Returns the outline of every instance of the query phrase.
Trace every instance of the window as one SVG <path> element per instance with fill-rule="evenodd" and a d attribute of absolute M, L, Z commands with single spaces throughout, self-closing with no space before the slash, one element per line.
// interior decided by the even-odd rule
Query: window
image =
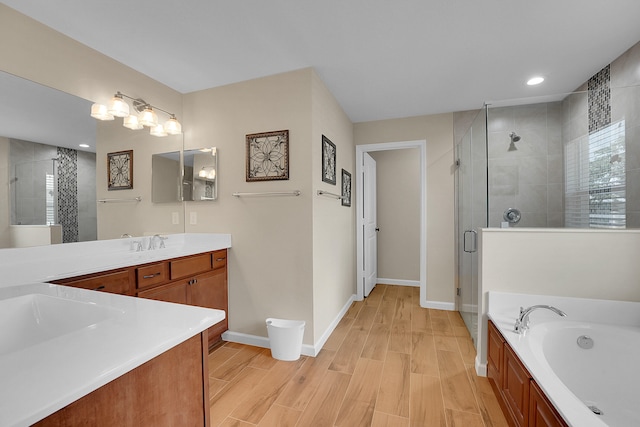
<path fill-rule="evenodd" d="M 585 136 L 570 142 L 565 146 L 565 226 L 579 228 L 625 228 L 626 223 L 625 158 L 625 121 L 622 120 Z"/>

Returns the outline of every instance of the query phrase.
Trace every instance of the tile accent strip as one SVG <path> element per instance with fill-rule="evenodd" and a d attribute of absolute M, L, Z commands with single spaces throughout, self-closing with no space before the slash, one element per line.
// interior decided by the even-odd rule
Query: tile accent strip
<path fill-rule="evenodd" d="M 588 80 L 588 105 L 589 135 L 611 124 L 611 101 L 610 78 L 610 65 L 606 66 Z"/>
<path fill-rule="evenodd" d="M 77 154 L 76 150 L 61 147 L 57 147 L 58 161 L 58 176 L 57 180 L 58 188 L 58 222 L 62 225 L 63 235 L 63 243 L 77 242 L 79 233 L 78 218 L 78 211 Z"/>

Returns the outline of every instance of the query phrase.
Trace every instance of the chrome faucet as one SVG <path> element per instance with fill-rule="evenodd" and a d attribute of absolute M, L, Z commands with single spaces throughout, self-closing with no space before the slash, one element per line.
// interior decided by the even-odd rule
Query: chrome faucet
<path fill-rule="evenodd" d="M 156 244 L 155 242 L 157 238 L 160 242 L 159 248 L 161 249 L 165 247 L 164 240 L 166 239 L 165 237 L 161 237 L 159 234 L 155 234 L 154 236 L 149 239 L 149 243 L 148 250 L 155 250 L 156 248 Z"/>
<path fill-rule="evenodd" d="M 546 305 L 535 305 L 525 309 L 522 307 L 520 307 L 520 313 L 514 327 L 514 331 L 519 334 L 524 334 L 529 327 L 529 316 L 531 312 L 537 309 L 546 309 L 552 311 L 562 317 L 566 317 L 566 313 L 552 306 Z"/>

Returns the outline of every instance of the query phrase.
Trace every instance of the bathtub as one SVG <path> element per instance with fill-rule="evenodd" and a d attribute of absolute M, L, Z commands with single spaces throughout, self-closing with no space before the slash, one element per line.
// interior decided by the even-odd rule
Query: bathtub
<path fill-rule="evenodd" d="M 593 413 L 593 426 L 600 420 L 609 426 L 640 426 L 640 393 L 638 389 L 640 385 L 640 370 L 637 365 L 640 354 L 640 328 L 570 321 L 552 321 L 534 326 L 528 332 L 524 342 L 542 368 L 552 372 L 562 384 L 554 385 L 565 392 L 573 394 L 577 400 Z M 548 389 L 550 384 L 542 389 Z"/>
<path fill-rule="evenodd" d="M 493 321 L 534 379 L 568 424 L 577 427 L 624 426 L 640 426 L 640 369 L 637 364 L 640 353 L 640 304 L 636 303 L 559 297 L 529 296 L 504 294 L 494 295 L 493 308 L 490 295 L 488 316 Z M 512 331 L 520 306 L 530 306 L 536 304 L 546 304 L 556 306 L 567 313 L 567 317 L 562 318 L 547 310 L 536 310 L 530 315 L 531 327 L 523 336 Z"/>

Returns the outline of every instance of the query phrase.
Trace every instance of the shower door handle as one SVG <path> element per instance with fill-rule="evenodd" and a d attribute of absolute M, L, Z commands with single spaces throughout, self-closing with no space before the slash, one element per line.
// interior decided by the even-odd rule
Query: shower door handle
<path fill-rule="evenodd" d="M 463 239 L 463 251 L 468 253 L 472 253 L 476 252 L 477 248 L 477 232 L 474 230 L 467 230 L 464 232 Z M 468 245 L 467 246 L 468 236 L 472 236 L 472 245 L 470 250 L 467 249 Z"/>

